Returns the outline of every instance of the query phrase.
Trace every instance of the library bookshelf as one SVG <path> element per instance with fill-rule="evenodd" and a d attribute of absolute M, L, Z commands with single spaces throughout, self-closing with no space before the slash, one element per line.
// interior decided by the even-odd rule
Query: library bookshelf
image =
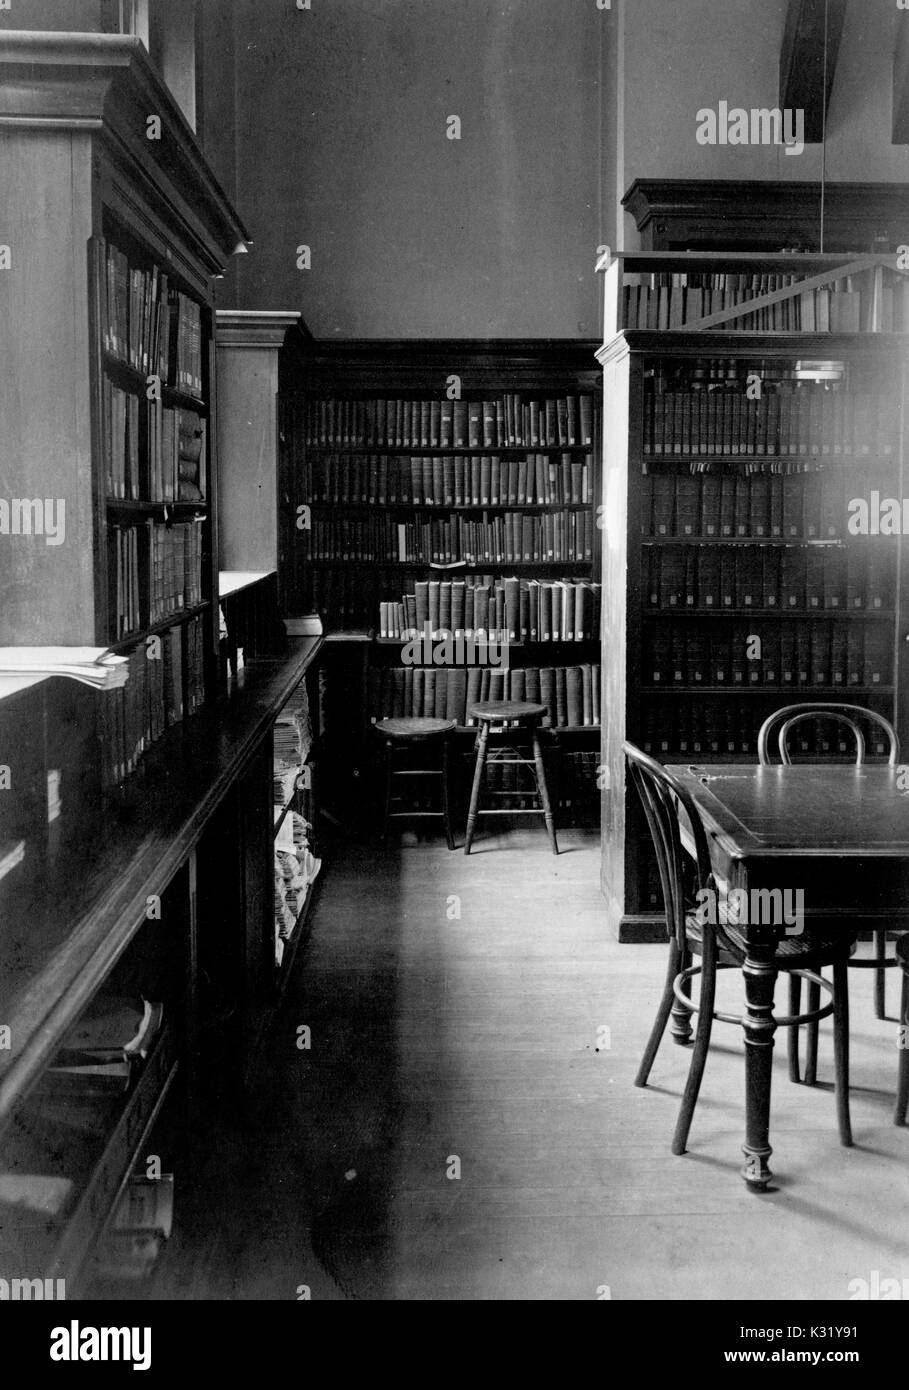
<path fill-rule="evenodd" d="M 468 704 L 506 691 L 515 698 L 539 699 L 542 679 L 552 708 L 548 726 L 578 737 L 570 757 L 583 757 L 585 731 L 595 739 L 599 726 L 589 688 L 599 657 L 599 544 L 596 503 L 599 492 L 599 408 L 594 343 L 559 341 L 314 342 L 281 372 L 279 554 L 283 609 L 290 615 L 318 612 L 333 643 L 325 661 L 338 699 L 327 724 L 337 732 L 339 766 L 348 765 L 351 788 L 369 757 L 368 727 L 387 715 L 444 715 L 469 733 Z M 469 672 L 461 660 L 402 657 L 412 633 L 510 639 L 508 672 Z M 595 795 L 595 758 L 586 751 L 584 772 Z"/>
<path fill-rule="evenodd" d="M 313 685 L 321 638 L 287 639 L 278 618 L 275 565 L 226 574 L 220 548 L 212 281 L 247 240 L 244 228 L 213 177 L 192 132 L 138 39 L 113 35 L 0 33 L 0 167 L 9 268 L 0 273 L 0 313 L 11 340 L 0 388 L 4 438 L 0 646 L 110 646 L 130 658 L 123 689 L 99 692 L 70 680 L 0 677 L 0 1151 L 0 1270 L 66 1280 L 67 1297 L 149 1297 L 189 1226 L 210 1124 L 246 1095 L 313 896 L 298 853 L 315 815 L 303 691 Z M 150 116 L 160 121 L 160 140 L 148 139 Z"/>
<path fill-rule="evenodd" d="M 897 272 L 895 257 L 663 253 L 626 253 L 606 260 L 606 336 L 598 356 L 604 371 L 603 562 L 603 639 L 611 654 L 603 685 L 602 883 L 620 939 L 655 939 L 662 934 L 660 890 L 642 817 L 625 784 L 622 743 L 627 737 L 664 762 L 754 762 L 759 725 L 774 708 L 801 701 L 846 700 L 878 711 L 894 722 L 903 741 L 909 736 L 901 617 L 907 597 L 903 537 L 855 532 L 856 499 L 901 498 L 904 492 L 907 277 Z M 812 759 L 843 755 L 829 731 L 805 725 L 798 752 Z"/>

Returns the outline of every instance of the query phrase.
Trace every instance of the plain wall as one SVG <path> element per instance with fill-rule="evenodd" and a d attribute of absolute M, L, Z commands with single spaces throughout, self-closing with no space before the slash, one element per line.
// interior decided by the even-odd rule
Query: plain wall
<path fill-rule="evenodd" d="M 231 42 L 236 49 L 236 191 L 238 207 L 254 238 L 254 251 L 239 264 L 237 298 L 228 279 L 218 302 L 246 308 L 300 309 L 317 337 L 596 336 L 599 295 L 593 268 L 601 234 L 600 46 L 615 16 L 587 0 L 339 0 L 299 12 L 285 0 L 206 0 L 205 103 L 220 67 L 222 101 Z M 296 247 L 311 246 L 312 270 L 296 270 Z M 446 117 L 461 117 L 461 141 L 446 139 Z M 207 149 L 220 143 L 205 112 L 202 125 Z M 223 148 L 212 155 L 223 169 L 228 161 Z M 217 37 L 233 16 L 235 33 Z"/>
<path fill-rule="evenodd" d="M 624 14 L 625 119 L 621 155 L 626 189 L 635 178 L 818 180 L 822 173 L 822 146 L 809 144 L 800 156 L 788 156 L 780 146 L 701 146 L 695 138 L 699 108 L 717 109 L 720 99 L 743 108 L 779 106 L 779 56 L 788 0 L 685 0 L 685 4 L 656 0 L 633 0 Z M 889 0 L 853 0 L 847 10 L 828 117 L 826 175 L 829 181 L 906 181 L 909 176 L 908 148 L 891 144 L 892 66 L 897 9 Z M 623 217 L 626 249 L 641 245 L 632 217 Z"/>
<path fill-rule="evenodd" d="M 0 10 L 0 27 L 5 29 L 57 31 L 64 32 L 101 32 L 102 0 L 12 0 L 10 10 Z"/>

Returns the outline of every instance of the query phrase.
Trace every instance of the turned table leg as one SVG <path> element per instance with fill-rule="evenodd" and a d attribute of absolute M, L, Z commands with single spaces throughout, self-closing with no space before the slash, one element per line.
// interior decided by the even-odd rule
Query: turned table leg
<path fill-rule="evenodd" d="M 765 1190 L 772 1175 L 768 1162 L 772 1149 L 769 1142 L 769 1129 L 772 1061 L 776 1024 L 773 1012 L 774 989 L 777 972 L 774 963 L 776 943 L 772 939 L 749 942 L 743 968 L 746 996 L 746 1009 L 743 1021 L 745 1047 L 746 1099 L 746 1136 L 743 1148 L 745 1159 L 742 1175 L 747 1185 L 757 1191 Z"/>

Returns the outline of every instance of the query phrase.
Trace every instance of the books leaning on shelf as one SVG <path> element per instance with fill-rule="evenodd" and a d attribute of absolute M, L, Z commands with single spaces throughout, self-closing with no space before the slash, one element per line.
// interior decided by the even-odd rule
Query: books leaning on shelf
<path fill-rule="evenodd" d="M 202 540 L 201 517 L 169 525 L 148 520 L 129 526 L 111 525 L 108 534 L 110 573 L 110 604 L 114 628 L 114 640 L 119 640 L 202 602 Z"/>
<path fill-rule="evenodd" d="M 475 635 L 506 636 L 508 641 L 579 641 L 596 639 L 599 633 L 601 584 L 588 581 L 561 580 L 554 582 L 508 578 L 490 583 L 473 583 L 469 581 L 416 581 L 413 594 L 404 594 L 400 602 L 379 602 L 379 636 L 386 639 L 408 640 L 428 632 L 434 637 L 443 633 L 469 638 Z"/>
<path fill-rule="evenodd" d="M 86 1098 L 128 1089 L 135 1071 L 146 1058 L 162 1026 L 163 1005 L 143 999 L 137 1003 L 130 999 L 100 996 L 64 1037 L 52 1063 L 42 1075 L 37 1088 L 42 1093 L 64 1094 Z"/>
<path fill-rule="evenodd" d="M 592 456 L 528 454 L 523 459 L 503 458 L 498 455 L 401 456 L 331 453 L 307 458 L 307 490 L 312 502 L 358 505 L 411 505 L 456 507 L 588 504 L 591 500 Z"/>
<path fill-rule="evenodd" d="M 671 455 L 764 456 L 785 459 L 813 457 L 894 457 L 898 448 L 897 420 L 879 393 L 849 389 L 841 382 L 823 384 L 795 379 L 792 369 L 777 367 L 769 371 L 763 359 L 748 364 L 732 359 L 696 359 L 693 368 L 682 368 L 671 377 L 658 371 L 649 379 L 644 402 L 644 453 L 652 458 Z M 761 389 L 758 399 L 749 398 L 747 382 Z"/>
<path fill-rule="evenodd" d="M 704 543 L 646 545 L 642 546 L 642 589 L 644 610 L 714 614 L 727 610 L 760 610 L 781 615 L 823 611 L 829 613 L 892 612 L 896 602 L 897 540 L 884 537 L 869 541 L 742 544 Z"/>
<path fill-rule="evenodd" d="M 892 619 L 858 623 L 845 617 L 835 621 L 754 621 L 723 624 L 720 631 L 715 620 L 686 623 L 656 621 L 646 626 L 642 643 L 641 676 L 644 689 L 711 689 L 733 693 L 755 687 L 792 688 L 863 687 L 870 688 L 891 686 L 893 658 Z"/>
<path fill-rule="evenodd" d="M 112 242 L 97 238 L 94 242 L 95 272 L 100 298 L 100 318 L 103 346 L 112 359 L 146 375 L 156 374 L 162 382 L 190 395 L 202 397 L 202 329 L 201 306 L 174 286 L 165 272 L 156 265 L 137 264 Z"/>
<path fill-rule="evenodd" d="M 128 663 L 122 656 L 112 653 L 107 648 L 79 647 L 18 647 L 0 647 L 0 673 L 13 673 L 26 675 L 53 676 L 71 678 L 102 691 L 114 691 L 125 685 L 128 677 Z"/>
<path fill-rule="evenodd" d="M 797 291 L 800 276 L 781 274 L 662 272 L 640 275 L 640 283 L 623 286 L 623 324 L 626 329 L 668 330 L 686 327 L 707 316 L 739 306 L 752 299 L 793 286 L 797 292 L 779 302 L 716 325 L 717 329 L 739 332 L 784 332 L 841 333 L 909 331 L 909 280 L 890 276 L 885 284 L 882 266 L 869 274 L 846 276 L 829 285 Z"/>
<path fill-rule="evenodd" d="M 304 439 L 308 446 L 434 448 L 582 447 L 593 445 L 593 397 L 585 394 L 527 400 L 519 393 L 506 393 L 479 400 L 312 398 L 303 404 Z"/>
<path fill-rule="evenodd" d="M 125 688 L 105 696 L 101 706 L 100 735 L 102 750 L 102 784 L 106 787 L 117 785 L 136 770 L 142 757 L 167 730 L 204 705 L 204 621 L 200 616 L 156 634 L 126 653 L 129 675 Z"/>
<path fill-rule="evenodd" d="M 302 534 L 308 538 L 310 559 L 319 561 L 352 560 L 430 564 L 462 563 L 473 564 L 588 562 L 593 559 L 594 519 L 591 510 L 550 512 L 539 516 L 528 512 L 507 512 L 477 520 L 458 516 L 444 520 L 417 512 L 412 520 L 397 523 L 387 516 L 353 517 L 313 516 L 311 530 Z"/>
<path fill-rule="evenodd" d="M 368 703 L 371 723 L 389 717 L 430 717 L 452 719 L 461 727 L 476 723 L 468 714 L 469 706 L 481 701 L 526 700 L 547 705 L 548 711 L 542 722 L 542 727 L 567 728 L 598 726 L 600 722 L 600 664 L 586 664 L 572 666 L 515 668 L 509 669 L 398 666 L 387 668 L 372 667 L 369 677 Z"/>

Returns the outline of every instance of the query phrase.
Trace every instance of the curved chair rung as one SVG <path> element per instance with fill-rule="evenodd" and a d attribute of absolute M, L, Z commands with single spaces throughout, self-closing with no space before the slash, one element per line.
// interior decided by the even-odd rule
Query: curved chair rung
<path fill-rule="evenodd" d="M 780 1028 L 795 1027 L 821 1020 L 831 1015 L 834 1008 L 833 996 L 834 992 L 833 983 L 814 971 L 806 970 L 787 970 L 786 975 L 795 975 L 821 987 L 830 995 L 830 1002 L 819 1008 L 799 1015 L 774 1017 L 775 1025 Z M 673 993 L 680 1004 L 691 1013 L 699 1013 L 699 1007 L 690 996 L 683 992 L 683 985 L 703 972 L 703 966 L 690 966 L 679 973 L 673 983 Z M 743 1016 L 730 1014 L 714 1009 L 712 1016 L 714 1020 L 739 1025 L 743 1025 Z M 736 962 L 718 964 L 716 970 L 741 968 Z"/>

